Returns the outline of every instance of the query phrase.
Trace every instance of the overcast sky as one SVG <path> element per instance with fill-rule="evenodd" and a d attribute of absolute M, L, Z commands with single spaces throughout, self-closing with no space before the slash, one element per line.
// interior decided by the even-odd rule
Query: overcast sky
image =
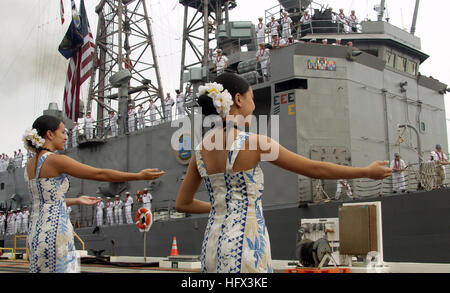
<path fill-rule="evenodd" d="M 57 50 L 71 20 L 70 0 L 64 0 L 66 22 L 61 26 L 59 15 L 59 0 L 2 0 L 2 4 L 8 9 L 0 9 L 0 25 L 3 31 L 0 49 L 0 130 L 0 153 L 4 152 L 10 155 L 19 148 L 24 149 L 20 138 L 24 132 L 51 102 L 56 102 L 61 110 L 63 92 L 68 62 Z M 147 0 L 161 73 L 164 91 L 174 94 L 179 85 L 183 8 L 177 0 Z M 428 0 L 421 2 L 417 24 L 416 35 L 422 39 L 422 51 L 431 56 L 419 69 L 423 75 L 431 76 L 450 86 L 450 59 L 447 55 L 450 43 L 447 31 L 450 24 L 448 13 L 450 9 L 450 0 Z M 256 24 L 258 16 L 264 16 L 266 10 L 279 4 L 277 0 L 237 0 L 238 7 L 230 12 L 231 20 L 249 20 Z M 376 13 L 372 8 L 381 1 L 376 0 L 320 0 L 316 2 L 332 7 L 336 11 L 343 7 L 346 13 L 355 8 L 359 20 L 367 19 L 376 20 Z M 392 24 L 409 31 L 411 26 L 415 0 L 386 0 L 388 15 Z M 94 10 L 99 0 L 85 0 L 86 7 L 92 31 L 95 37 L 97 22 L 97 16 Z M 450 105 L 446 100 L 447 117 L 450 117 Z M 87 90 L 82 95 L 83 100 L 87 100 Z M 77 7 L 80 0 L 76 0 Z"/>

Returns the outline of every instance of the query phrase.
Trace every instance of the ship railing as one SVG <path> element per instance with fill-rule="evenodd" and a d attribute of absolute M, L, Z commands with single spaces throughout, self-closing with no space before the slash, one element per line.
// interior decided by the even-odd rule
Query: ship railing
<path fill-rule="evenodd" d="M 89 211 L 89 207 L 79 206 L 73 209 L 70 215 L 71 221 L 75 228 L 80 228 L 93 227 L 97 226 L 96 214 L 94 210 Z M 175 208 L 173 207 L 157 208 L 152 207 L 153 221 L 166 221 L 172 219 L 185 218 L 186 214 L 177 212 Z M 137 211 L 143 206 L 142 203 L 138 203 L 134 202 L 131 214 L 132 220 L 134 221 Z M 122 212 L 122 224 L 118 224 L 116 221 L 115 215 L 113 215 L 114 224 L 112 226 L 124 225 L 128 225 L 126 221 L 125 209 L 123 207 Z M 110 226 L 107 222 L 106 212 L 103 212 L 103 226 L 107 227 Z M 82 240 L 74 233 L 74 237 L 80 240 L 84 251 L 84 245 Z"/>
<path fill-rule="evenodd" d="M 131 120 L 133 124 L 129 125 L 127 121 L 118 121 L 115 133 L 112 128 L 111 119 L 107 118 L 95 121 L 94 124 L 93 139 L 107 139 L 135 132 L 146 128 L 155 126 L 187 116 L 186 111 L 180 111 L 175 103 L 171 108 L 171 109 L 164 112 L 162 106 L 158 106 L 156 113 L 150 113 L 150 110 L 146 111 L 145 115 L 141 116 L 136 115 L 135 119 Z M 75 144 L 78 145 L 81 140 L 88 141 L 86 138 L 86 127 L 83 125 L 79 131 L 78 129 L 74 140 L 71 129 L 68 134 L 68 138 L 66 148 L 72 148 Z"/>
<path fill-rule="evenodd" d="M 438 172 L 438 168 L 434 162 L 427 162 L 423 163 L 414 163 L 408 164 L 408 168 L 399 175 L 394 175 L 379 181 L 367 179 L 356 179 L 352 180 L 353 192 L 355 196 L 363 197 L 380 196 L 396 193 L 413 192 L 424 190 L 429 191 L 450 186 L 450 180 L 449 176 L 445 175 L 443 182 L 440 183 L 440 176 Z M 450 174 L 450 165 L 443 165 L 444 174 Z"/>

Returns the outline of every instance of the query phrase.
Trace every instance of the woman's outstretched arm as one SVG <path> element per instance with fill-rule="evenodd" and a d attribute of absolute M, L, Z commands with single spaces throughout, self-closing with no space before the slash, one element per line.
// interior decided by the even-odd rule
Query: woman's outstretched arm
<path fill-rule="evenodd" d="M 343 179 L 368 178 L 377 180 L 392 176 L 392 169 L 385 167 L 390 162 L 386 161 L 376 161 L 366 167 L 352 167 L 344 166 L 332 163 L 312 160 L 292 152 L 288 150 L 275 141 L 267 137 L 259 135 L 260 141 L 267 141 L 266 147 L 260 148 L 261 154 L 271 153 L 277 153 L 270 162 L 275 165 L 292 172 L 312 178 L 321 179 Z"/>
<path fill-rule="evenodd" d="M 48 157 L 48 164 L 60 173 L 64 173 L 77 178 L 113 182 L 120 182 L 142 180 L 154 180 L 166 173 L 157 169 L 144 169 L 137 173 L 132 173 L 119 171 L 111 169 L 96 168 L 79 162 L 65 155 L 57 155 Z"/>
<path fill-rule="evenodd" d="M 182 183 L 177 196 L 176 203 L 176 210 L 180 212 L 190 213 L 192 214 L 209 213 L 211 208 L 211 203 L 194 199 L 195 194 L 197 191 L 202 181 L 202 179 L 198 171 L 196 164 L 196 160 L 195 155 L 191 159 L 188 168 L 187 173 Z"/>

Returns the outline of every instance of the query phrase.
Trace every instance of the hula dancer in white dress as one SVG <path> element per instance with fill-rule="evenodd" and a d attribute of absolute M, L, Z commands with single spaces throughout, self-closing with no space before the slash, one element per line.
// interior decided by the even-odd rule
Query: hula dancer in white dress
<path fill-rule="evenodd" d="M 176 208 L 179 212 L 192 213 L 210 213 L 204 236 L 201 255 L 202 272 L 240 273 L 245 272 L 255 273 L 273 272 L 269 236 L 265 222 L 261 203 L 263 190 L 263 173 L 258 163 L 261 159 L 269 161 L 275 165 L 293 172 L 314 178 L 329 179 L 368 177 L 374 179 L 381 179 L 391 175 L 392 169 L 383 166 L 389 163 L 377 161 L 365 168 L 348 167 L 330 163 L 310 160 L 284 148 L 276 142 L 265 136 L 241 131 L 238 129 L 239 119 L 251 116 L 255 108 L 252 89 L 244 79 L 233 73 L 225 73 L 217 78 L 214 83 L 199 87 L 198 101 L 204 115 L 221 115 L 224 127 L 214 127 L 197 147 L 177 196 Z M 210 197 L 210 202 L 193 199 L 201 183 L 203 179 Z M 273 150 L 278 156 L 268 156 Z M 214 141 L 216 145 L 208 145 Z M 216 141 L 222 141 L 219 146 Z M 264 142 L 266 147 L 261 147 Z"/>
<path fill-rule="evenodd" d="M 27 130 L 24 136 L 25 146 L 29 151 L 33 151 L 37 154 L 28 161 L 24 175 L 32 195 L 32 203 L 31 222 L 28 240 L 28 248 L 30 264 L 30 272 L 47 272 L 52 273 L 59 272 L 64 273 L 79 272 L 79 261 L 75 249 L 73 235 L 73 229 L 67 210 L 69 206 L 77 204 L 84 205 L 93 205 L 100 201 L 94 197 L 86 196 L 81 196 L 77 198 L 64 198 L 69 186 L 68 175 L 79 178 L 93 180 L 115 182 L 120 182 L 136 180 L 152 180 L 158 178 L 164 174 L 156 169 L 146 169 L 136 173 L 129 173 L 108 169 L 100 169 L 82 164 L 65 155 L 55 154 L 54 151 L 64 150 L 64 144 L 67 139 L 64 126 L 60 119 L 53 116 L 43 115 L 36 119 L 31 130 Z"/>

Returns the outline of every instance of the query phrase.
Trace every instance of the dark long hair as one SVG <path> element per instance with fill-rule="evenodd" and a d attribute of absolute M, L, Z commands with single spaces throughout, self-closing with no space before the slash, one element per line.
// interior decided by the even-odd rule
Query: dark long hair
<path fill-rule="evenodd" d="M 250 88 L 249 83 L 243 78 L 236 74 L 227 72 L 220 75 L 213 81 L 223 85 L 224 89 L 228 90 L 234 100 L 235 97 L 238 93 L 242 95 L 246 93 Z M 198 97 L 198 103 L 202 108 L 202 114 L 206 116 L 211 115 L 218 115 L 218 114 L 214 106 L 213 101 L 210 97 L 206 95 L 201 95 L 203 96 Z"/>
<path fill-rule="evenodd" d="M 59 127 L 62 121 L 62 120 L 54 116 L 48 115 L 42 115 L 35 120 L 32 126 L 32 128 L 37 130 L 38 135 L 44 138 L 44 137 L 48 130 L 55 132 Z M 42 148 L 36 148 L 29 139 L 27 141 L 28 144 L 38 155 Z"/>

